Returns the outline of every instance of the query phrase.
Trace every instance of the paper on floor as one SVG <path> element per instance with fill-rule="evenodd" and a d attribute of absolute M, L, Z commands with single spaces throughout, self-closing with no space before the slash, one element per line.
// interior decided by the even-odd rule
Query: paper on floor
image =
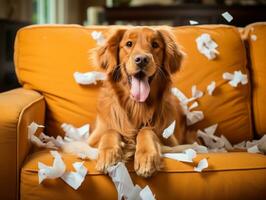
<path fill-rule="evenodd" d="M 234 74 L 226 72 L 223 75 L 223 79 L 226 80 L 230 80 L 229 83 L 232 87 L 237 87 L 240 82 L 243 86 L 244 85 L 248 83 L 247 75 L 241 73 L 243 72 L 239 71 L 234 71 Z"/>
<path fill-rule="evenodd" d="M 204 55 L 210 60 L 214 59 L 219 52 L 215 49 L 218 47 L 217 43 L 216 43 L 212 40 L 210 35 L 206 33 L 203 34 L 197 38 L 196 39 L 197 47 L 198 51 Z"/>
<path fill-rule="evenodd" d="M 61 177 L 66 183 L 74 189 L 77 190 L 80 186 L 84 180 L 86 176 L 87 172 L 87 168 L 82 164 L 85 162 L 75 162 L 74 164 L 73 162 L 73 166 L 76 171 L 77 172 L 65 172 Z"/>
<path fill-rule="evenodd" d="M 224 12 L 223 14 L 222 12 L 222 16 L 226 19 L 227 22 L 231 22 L 233 20 L 233 16 L 228 12 Z"/>
<path fill-rule="evenodd" d="M 50 151 L 51 154 L 54 158 L 53 164 L 52 166 L 48 166 L 40 162 L 38 162 L 38 166 L 39 170 L 38 172 L 39 180 L 39 184 L 44 180 L 48 178 L 48 179 L 52 179 L 61 177 L 65 172 L 66 168 L 65 164 L 62 159 L 60 154 L 56 151 Z"/>
<path fill-rule="evenodd" d="M 202 172 L 202 170 L 208 167 L 208 162 L 206 158 L 205 158 L 201 160 L 200 161 L 197 166 L 198 167 L 194 167 L 194 171 L 201 172 Z"/>
<path fill-rule="evenodd" d="M 79 128 L 75 128 L 73 125 L 65 123 L 64 122 L 61 126 L 65 133 L 65 138 L 63 139 L 70 141 L 86 141 L 88 139 L 89 135 L 89 131 L 90 127 L 89 124 L 86 124 Z"/>
<path fill-rule="evenodd" d="M 164 130 L 162 134 L 162 135 L 166 140 L 168 138 L 174 133 L 175 127 L 176 122 L 174 121 L 169 125 L 170 126 L 165 129 Z"/>
<path fill-rule="evenodd" d="M 93 31 L 91 34 L 92 38 L 96 41 L 98 45 L 103 45 L 105 43 L 105 39 L 102 33 L 103 32 Z"/>
<path fill-rule="evenodd" d="M 106 80 L 106 76 L 105 73 L 95 71 L 90 71 L 92 72 L 81 73 L 79 72 L 75 72 L 73 75 L 75 80 L 78 84 L 85 85 L 95 84 L 98 82 L 96 81 L 101 81 Z"/>
<path fill-rule="evenodd" d="M 199 24 L 199 22 L 194 20 L 189 20 L 190 25 L 195 25 Z"/>
<path fill-rule="evenodd" d="M 192 163 L 194 158 L 196 157 L 196 151 L 192 149 L 188 149 L 183 152 L 185 153 L 167 153 L 163 154 L 163 157 L 169 158 L 175 160 L 183 162 L 188 162 Z"/>
<path fill-rule="evenodd" d="M 207 86 L 207 90 L 209 95 L 212 95 L 214 91 L 216 86 L 216 82 L 215 81 L 211 81 L 211 83 Z"/>

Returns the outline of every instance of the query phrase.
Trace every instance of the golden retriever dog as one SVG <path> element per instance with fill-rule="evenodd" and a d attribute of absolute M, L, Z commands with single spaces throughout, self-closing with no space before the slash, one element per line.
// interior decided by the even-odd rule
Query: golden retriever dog
<path fill-rule="evenodd" d="M 98 147 L 99 153 L 96 168 L 100 171 L 105 172 L 109 166 L 115 165 L 119 161 L 126 160 L 134 155 L 134 167 L 137 174 L 144 177 L 148 177 L 161 168 L 161 154 L 164 152 L 175 151 L 181 151 L 193 145 L 184 145 L 179 148 L 178 144 L 191 143 L 190 138 L 186 137 L 186 130 L 185 117 L 181 110 L 178 100 L 171 93 L 171 75 L 179 70 L 182 57 L 174 38 L 170 31 L 165 28 L 133 27 L 135 28 L 119 29 L 107 40 L 105 44 L 97 49 L 95 58 L 98 65 L 106 71 L 107 79 L 103 84 L 100 94 L 98 102 L 96 126 L 89 138 L 89 145 Z M 162 138 L 163 130 L 169 126 L 175 119 L 176 125 L 174 134 L 167 139 Z"/>

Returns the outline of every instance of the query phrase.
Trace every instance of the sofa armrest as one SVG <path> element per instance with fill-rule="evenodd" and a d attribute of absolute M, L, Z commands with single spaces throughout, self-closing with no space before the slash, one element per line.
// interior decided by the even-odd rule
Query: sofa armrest
<path fill-rule="evenodd" d="M 28 126 L 33 120 L 37 123 L 43 124 L 45 116 L 45 106 L 44 97 L 36 91 L 19 88 L 4 93 L 0 93 L 0 156 L 1 160 L 0 165 L 0 187 L 2 192 L 0 194 L 0 199 L 16 199 L 19 192 L 19 179 L 20 169 L 23 162 L 29 152 L 30 148 L 30 144 L 28 140 Z"/>

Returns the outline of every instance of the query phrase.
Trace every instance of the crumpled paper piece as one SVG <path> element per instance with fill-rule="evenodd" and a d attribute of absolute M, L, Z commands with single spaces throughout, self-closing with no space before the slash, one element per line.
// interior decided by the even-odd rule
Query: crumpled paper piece
<path fill-rule="evenodd" d="M 211 82 L 207 87 L 208 94 L 211 96 L 212 94 L 213 96 L 214 89 L 215 91 L 216 83 L 215 81 L 211 81 Z"/>
<path fill-rule="evenodd" d="M 93 71 L 89 72 L 83 73 L 78 72 L 74 72 L 73 76 L 74 76 L 75 81 L 79 84 L 84 85 L 97 84 L 97 81 L 101 81 L 106 80 L 106 76 L 105 73 L 101 72 Z"/>
<path fill-rule="evenodd" d="M 192 163 L 194 158 L 196 157 L 196 151 L 192 149 L 188 149 L 183 152 L 185 153 L 167 153 L 163 154 L 163 157 L 169 158 L 175 160 L 183 162 L 188 162 Z"/>
<path fill-rule="evenodd" d="M 192 97 L 190 98 L 186 97 L 178 88 L 172 88 L 171 90 L 172 94 L 178 98 L 180 102 L 180 105 L 183 111 L 186 116 L 186 122 L 188 126 L 192 125 L 203 119 L 204 119 L 204 115 L 202 111 L 190 111 L 193 109 L 197 107 L 199 103 L 195 102 L 190 106 L 188 106 L 188 103 L 197 99 L 203 96 L 203 92 L 197 89 L 195 85 L 193 85 L 191 91 L 192 89 Z"/>
<path fill-rule="evenodd" d="M 196 39 L 197 47 L 198 51 L 204 55 L 210 60 L 214 59 L 219 52 L 215 49 L 218 47 L 217 43 L 216 43 L 212 40 L 210 35 L 206 33 L 204 33 Z"/>
<path fill-rule="evenodd" d="M 65 123 L 64 122 L 61 126 L 65 133 L 65 135 L 64 139 L 68 141 L 83 141 L 87 140 L 89 136 L 89 132 L 90 128 L 89 124 L 86 124 L 79 128 L 75 128 L 73 125 Z"/>
<path fill-rule="evenodd" d="M 239 71 L 234 71 L 234 74 L 226 72 L 223 75 L 223 79 L 226 80 L 230 80 L 229 83 L 232 87 L 237 87 L 240 82 L 243 86 L 244 85 L 248 83 L 248 80 L 247 75 L 241 73 L 243 72 Z"/>
<path fill-rule="evenodd" d="M 165 129 L 164 130 L 162 134 L 162 135 L 166 140 L 168 138 L 174 133 L 176 121 L 174 121 Z"/>
<path fill-rule="evenodd" d="M 141 193 L 139 194 L 142 200 L 155 200 L 155 199 L 154 195 L 153 195 L 151 190 L 150 190 L 149 186 L 147 186 L 139 192 Z"/>
<path fill-rule="evenodd" d="M 227 22 L 231 22 L 233 20 L 233 16 L 228 12 L 227 11 L 223 13 L 222 12 L 222 16 L 226 19 Z"/>
<path fill-rule="evenodd" d="M 92 38 L 96 41 L 98 45 L 103 45 L 105 43 L 105 39 L 103 34 L 101 33 L 103 32 L 93 31 L 91 34 Z"/>
<path fill-rule="evenodd" d="M 108 173 L 115 185 L 118 193 L 118 200 L 121 200 L 123 197 L 128 200 L 134 200 L 138 199 L 147 200 L 149 199 L 143 199 L 143 197 L 153 197 L 151 200 L 155 199 L 150 189 L 147 189 L 147 185 L 142 191 L 138 185 L 134 186 L 134 185 L 127 169 L 124 163 L 120 162 L 113 166 L 112 166 L 107 169 Z M 142 194 L 142 196 L 139 195 Z"/>
<path fill-rule="evenodd" d="M 198 167 L 194 167 L 194 171 L 198 172 L 202 172 L 202 170 L 208 167 L 208 162 L 206 158 L 205 158 L 201 160 L 200 161 L 197 166 Z"/>
<path fill-rule="evenodd" d="M 190 25 L 195 25 L 199 24 L 199 22 L 194 20 L 189 20 Z"/>
<path fill-rule="evenodd" d="M 86 176 L 88 170 L 87 169 L 83 164 L 85 162 L 76 162 L 72 164 L 74 165 L 73 166 L 76 171 L 77 172 L 65 172 L 61 177 L 66 183 L 74 189 L 77 190 L 80 186 L 84 180 Z"/>
<path fill-rule="evenodd" d="M 38 172 L 39 180 L 39 184 L 44 180 L 48 178 L 49 179 L 53 179 L 61 177 L 65 172 L 66 168 L 64 161 L 62 159 L 60 154 L 56 151 L 50 151 L 51 155 L 54 157 L 54 161 L 52 166 L 48 166 L 40 162 L 38 162 L 38 166 L 39 170 Z"/>

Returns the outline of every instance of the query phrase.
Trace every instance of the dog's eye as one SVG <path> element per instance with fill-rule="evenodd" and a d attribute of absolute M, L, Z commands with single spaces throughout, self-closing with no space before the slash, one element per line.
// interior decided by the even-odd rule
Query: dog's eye
<path fill-rule="evenodd" d="M 132 42 L 130 41 L 129 40 L 126 44 L 127 47 L 132 47 Z"/>
<path fill-rule="evenodd" d="M 158 48 L 159 46 L 160 45 L 156 42 L 152 42 L 152 47 L 154 48 Z"/>

